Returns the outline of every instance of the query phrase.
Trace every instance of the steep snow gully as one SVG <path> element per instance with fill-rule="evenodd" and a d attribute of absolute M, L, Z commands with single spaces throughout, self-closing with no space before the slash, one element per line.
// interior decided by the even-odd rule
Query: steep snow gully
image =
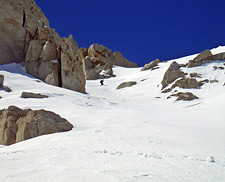
<path fill-rule="evenodd" d="M 100 80 L 87 81 L 86 89 L 87 95 L 46 84 L 26 74 L 21 65 L 17 64 L 0 65 L 0 74 L 5 76 L 4 84 L 13 90 L 9 93 L 0 90 L 0 109 L 6 108 L 10 105 L 15 105 L 21 108 L 44 109 L 52 111 L 67 119 L 74 125 L 73 131 L 41 136 L 9 146 L 0 146 L 0 181 L 4 182 L 21 181 L 55 181 L 60 182 L 64 181 L 101 182 L 109 181 L 144 182 L 154 181 L 161 182 L 172 182 L 176 181 L 189 182 L 220 182 L 225 181 L 225 143 L 224 139 L 225 127 L 224 119 L 225 83 L 224 70 L 214 71 L 213 66 L 223 66 L 224 62 L 216 62 L 192 68 L 182 68 L 186 73 L 196 72 L 206 78 L 219 80 L 217 82 L 205 84 L 200 89 L 188 89 L 200 98 L 192 101 L 175 101 L 175 97 L 167 100 L 168 94 L 161 93 L 161 81 L 165 72 L 172 61 L 176 61 L 180 64 L 186 63 L 196 55 L 159 63 L 159 68 L 152 71 L 140 71 L 142 68 L 130 68 L 114 67 L 113 70 L 116 77 L 105 79 L 104 86 L 100 86 Z M 19 97 L 23 91 L 41 93 L 50 97 L 43 99 L 23 99 Z M 137 85 L 117 90 L 116 88 L 119 84 L 127 81 L 136 81 Z M 225 47 L 220 47 L 212 50 L 213 53 L 225 52 Z"/>

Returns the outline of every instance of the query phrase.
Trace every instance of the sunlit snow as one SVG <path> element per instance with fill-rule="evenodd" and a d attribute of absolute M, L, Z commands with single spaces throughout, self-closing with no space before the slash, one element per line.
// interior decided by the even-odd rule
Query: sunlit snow
<path fill-rule="evenodd" d="M 87 81 L 86 89 L 87 95 L 45 84 L 26 74 L 23 68 L 18 64 L 0 65 L 0 71 L 5 77 L 4 84 L 12 89 L 11 94 L 0 90 L 0 109 L 6 108 L 10 105 L 15 105 L 24 109 L 28 108 L 35 109 L 44 109 L 52 111 L 65 118 L 74 125 L 73 131 L 48 135 L 35 138 L 9 146 L 0 146 L 0 182 L 7 182 L 17 181 L 28 182 L 51 181 L 58 182 L 147 182 L 153 181 L 160 182 L 219 182 L 225 181 L 225 88 L 225 70 L 214 71 L 212 66 L 221 66 L 225 63 L 220 61 L 193 68 L 183 68 L 183 71 L 190 73 L 195 72 L 202 74 L 203 78 L 217 79 L 219 83 L 204 84 L 201 89 L 187 89 L 200 98 L 192 101 L 175 101 L 176 98 L 167 99 L 169 94 L 162 94 L 160 83 L 165 72 L 173 60 L 159 64 L 160 68 L 152 71 L 140 71 L 142 68 L 128 68 L 118 67 L 112 68 L 116 77 L 103 80 L 105 85 L 101 86 L 99 80 Z M 23 91 L 39 93 L 50 96 L 45 99 L 23 99 L 19 97 Z M 115 90 L 119 84 L 126 81 L 136 81 L 137 85 L 127 88 Z M 196 55 L 175 60 L 179 63 L 186 63 Z M 225 47 L 220 47 L 211 51 L 214 53 L 225 52 Z"/>

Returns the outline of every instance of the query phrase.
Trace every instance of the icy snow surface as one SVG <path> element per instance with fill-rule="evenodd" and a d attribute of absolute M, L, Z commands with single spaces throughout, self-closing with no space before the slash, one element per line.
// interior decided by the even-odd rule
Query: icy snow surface
<path fill-rule="evenodd" d="M 42 136 L 9 146 L 0 146 L 0 182 L 7 182 L 17 181 L 26 182 L 37 182 L 41 181 L 50 182 L 147 182 L 153 181 L 158 182 L 220 182 L 225 181 L 225 88 L 225 70 L 218 70 L 214 71 L 213 66 L 223 66 L 224 62 L 217 62 L 193 68 L 183 68 L 183 71 L 190 73 L 195 72 L 202 74 L 203 78 L 218 79 L 219 83 L 204 84 L 201 89 L 190 89 L 184 91 L 191 91 L 201 99 L 188 102 L 182 101 L 175 101 L 176 98 L 166 99 L 169 94 L 161 94 L 161 81 L 165 72 L 173 60 L 159 64 L 160 68 L 153 71 L 140 71 L 142 68 L 130 68 L 114 67 L 114 73 L 116 77 L 104 80 L 105 86 L 100 86 L 99 80 L 87 81 L 86 90 L 88 94 L 82 94 L 72 91 L 48 85 L 26 74 L 19 64 L 0 65 L 0 74 L 5 75 L 5 85 L 12 89 L 11 94 L 0 90 L 0 109 L 6 108 L 10 105 L 15 105 L 24 109 L 28 108 L 35 109 L 45 109 L 55 112 L 72 123 L 74 126 L 73 131 Z M 45 99 L 23 99 L 19 97 L 23 91 L 45 94 L 50 97 Z M 137 85 L 127 88 L 115 90 L 120 83 L 126 81 L 136 81 Z M 196 55 L 175 60 L 179 63 L 186 63 Z M 225 47 L 220 47 L 211 51 L 214 53 L 225 52 Z"/>

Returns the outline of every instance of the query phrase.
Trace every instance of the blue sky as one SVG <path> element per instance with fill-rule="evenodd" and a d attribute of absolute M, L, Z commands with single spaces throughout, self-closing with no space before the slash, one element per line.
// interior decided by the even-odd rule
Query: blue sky
<path fill-rule="evenodd" d="M 153 60 L 158 58 L 162 61 L 173 59 L 200 52 L 206 49 L 210 49 L 221 45 L 225 45 L 225 0 L 216 0 L 212 1 L 208 0 L 135 0 L 66 0 L 53 0 L 49 1 L 43 0 L 35 0 L 36 4 L 41 8 L 49 20 L 51 28 L 55 28 L 61 37 L 67 37 L 72 34 L 80 47 L 88 47 L 93 43 L 98 43 L 103 45 L 114 51 L 120 51 L 129 61 L 136 62 L 140 67 Z"/>

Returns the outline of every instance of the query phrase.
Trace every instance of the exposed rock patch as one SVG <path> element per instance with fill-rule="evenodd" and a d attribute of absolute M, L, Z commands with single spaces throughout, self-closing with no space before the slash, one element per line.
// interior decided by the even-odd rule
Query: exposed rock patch
<path fill-rule="evenodd" d="M 7 86 L 2 87 L 4 88 L 5 92 L 9 92 L 8 93 L 13 91 Z"/>
<path fill-rule="evenodd" d="M 210 80 L 210 83 L 218 83 L 220 81 L 213 79 L 215 80 Z"/>
<path fill-rule="evenodd" d="M 0 144 L 5 145 L 9 145 L 35 137 L 43 135 L 48 134 L 59 132 L 62 132 L 71 130 L 73 126 L 67 120 L 52 112 L 44 110 L 36 110 L 34 111 L 29 109 L 23 110 L 15 106 L 10 106 L 6 109 L 0 110 Z"/>
<path fill-rule="evenodd" d="M 172 94 L 169 98 L 172 96 L 173 96 L 177 97 L 176 101 L 182 100 L 185 101 L 189 101 L 197 99 L 200 99 L 192 93 L 190 92 L 179 92 L 175 94 Z"/>
<path fill-rule="evenodd" d="M 129 81 L 131 82 L 124 82 L 120 84 L 117 88 L 117 89 L 121 89 L 126 87 L 130 87 L 137 84 L 137 82 L 133 81 Z"/>
<path fill-rule="evenodd" d="M 47 95 L 43 95 L 39 93 L 24 92 L 23 92 L 22 91 L 21 98 L 40 98 L 38 99 L 44 98 L 48 98 L 48 96 Z"/>
<path fill-rule="evenodd" d="M 203 85 L 203 84 L 202 82 L 198 82 L 196 79 L 190 78 L 182 78 L 178 80 L 172 85 L 172 88 L 174 88 L 178 86 L 179 88 L 188 89 L 193 88 L 197 88 Z"/>
<path fill-rule="evenodd" d="M 144 65 L 144 67 L 140 70 L 143 71 L 153 69 L 157 66 L 159 65 L 157 64 L 161 62 L 159 61 L 161 60 L 157 59 L 149 63 Z"/>
<path fill-rule="evenodd" d="M 213 62 L 214 61 L 221 60 L 225 60 L 225 53 L 221 53 L 213 55 L 210 50 L 206 50 L 202 52 L 192 60 L 191 59 L 187 65 L 187 67 L 193 67 L 200 66 L 204 64 Z"/>

